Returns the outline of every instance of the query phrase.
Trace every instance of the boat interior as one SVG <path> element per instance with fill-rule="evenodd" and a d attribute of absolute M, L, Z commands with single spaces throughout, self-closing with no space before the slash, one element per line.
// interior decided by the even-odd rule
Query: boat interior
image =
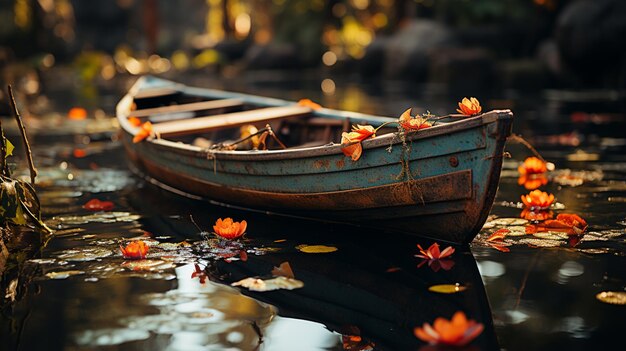
<path fill-rule="evenodd" d="M 229 150 L 236 150 L 296 148 L 312 147 L 341 142 L 341 134 L 350 130 L 351 126 L 364 123 L 376 126 L 375 122 L 326 113 L 318 113 L 310 106 L 293 103 L 284 105 L 270 103 L 273 99 L 258 98 L 260 103 L 254 103 L 238 97 L 212 99 L 202 96 L 186 94 L 174 89 L 154 89 L 135 93 L 129 117 L 136 117 L 142 122 L 151 121 L 154 131 L 163 139 L 185 143 L 205 148 L 215 148 Z M 378 134 L 382 134 L 397 131 L 397 126 L 391 125 L 381 129 Z"/>

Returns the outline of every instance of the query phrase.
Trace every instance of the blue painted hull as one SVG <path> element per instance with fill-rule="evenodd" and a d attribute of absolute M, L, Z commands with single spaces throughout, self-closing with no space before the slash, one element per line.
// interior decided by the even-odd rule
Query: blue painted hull
<path fill-rule="evenodd" d="M 132 139 L 137 130 L 126 122 L 130 102 L 143 92 L 170 86 L 174 92 L 215 99 L 237 97 L 260 106 L 285 106 L 291 102 L 181 86 L 161 80 L 141 79 L 117 107 L 123 132 L 122 138 L 129 157 L 143 173 L 174 189 L 204 198 L 245 207 L 358 224 L 414 234 L 446 242 L 469 243 L 482 227 L 491 208 L 499 180 L 504 145 L 511 128 L 513 114 L 509 111 L 494 111 L 478 116 L 439 125 L 403 136 L 397 133 L 389 133 L 364 141 L 362 158 L 355 162 L 343 154 L 339 144 L 296 149 L 260 151 L 214 151 L 163 139 L 155 139 L 133 144 Z M 378 125 L 389 118 L 322 109 L 311 113 L 315 116 L 342 119 L 349 115 L 350 120 Z"/>

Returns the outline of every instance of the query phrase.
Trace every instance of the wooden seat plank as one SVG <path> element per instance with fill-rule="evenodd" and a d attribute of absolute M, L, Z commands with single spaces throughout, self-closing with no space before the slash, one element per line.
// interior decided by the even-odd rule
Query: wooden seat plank
<path fill-rule="evenodd" d="M 207 110 L 211 110 L 243 106 L 243 101 L 236 99 L 222 99 L 218 100 L 205 101 L 176 105 L 172 105 L 152 108 L 142 109 L 130 112 L 130 116 L 141 118 L 144 117 L 160 114 L 183 112 L 187 112 Z"/>
<path fill-rule="evenodd" d="M 246 124 L 252 124 L 291 117 L 304 116 L 312 112 L 312 108 L 296 105 L 273 107 L 209 116 L 167 122 L 157 123 L 153 125 L 153 130 L 163 138 L 177 136 L 199 133 L 240 126 Z"/>

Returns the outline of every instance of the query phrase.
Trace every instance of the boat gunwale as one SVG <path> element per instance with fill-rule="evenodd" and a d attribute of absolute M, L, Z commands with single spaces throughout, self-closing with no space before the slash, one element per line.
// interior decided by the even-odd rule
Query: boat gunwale
<path fill-rule="evenodd" d="M 294 147 L 286 149 L 272 150 L 230 150 L 208 149 L 177 141 L 155 138 L 142 141 L 159 149 L 165 149 L 179 153 L 183 155 L 201 156 L 205 158 L 218 158 L 222 160 L 249 161 L 299 159 L 343 154 L 342 149 L 342 144 L 331 143 L 326 145 L 307 147 Z M 464 118 L 406 134 L 406 141 L 410 142 L 471 129 L 489 124 L 505 119 L 512 119 L 514 114 L 509 110 L 493 110 L 480 115 Z M 125 132 L 132 136 L 141 128 L 130 125 L 127 119 L 128 113 L 124 113 L 124 106 L 129 108 L 146 77 L 141 77 L 118 104 L 116 112 L 120 125 Z M 347 118 L 373 122 L 396 122 L 397 118 L 369 115 L 353 112 L 323 108 L 312 112 L 312 116 L 331 117 L 339 119 Z M 268 98 L 245 94 L 224 92 L 216 90 L 190 87 L 177 83 L 171 82 L 180 92 L 185 93 L 189 90 L 209 91 L 216 94 L 222 93 L 224 98 L 238 97 L 243 99 L 252 98 L 266 102 L 259 105 L 274 106 L 294 105 L 294 102 L 272 98 Z M 386 148 L 404 142 L 398 132 L 391 132 L 361 142 L 363 149 Z"/>

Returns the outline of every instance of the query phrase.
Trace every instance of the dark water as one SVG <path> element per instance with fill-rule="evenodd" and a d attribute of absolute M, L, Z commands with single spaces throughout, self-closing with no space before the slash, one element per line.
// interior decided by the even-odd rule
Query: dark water
<path fill-rule="evenodd" d="M 367 222 L 357 228 L 218 207 L 172 194 L 132 175 L 108 117 L 129 81 L 123 79 L 83 89 L 67 84 L 58 76 L 44 79 L 48 102 L 30 99 L 33 112 L 42 121 L 26 124 L 34 138 L 35 160 L 40 170 L 39 189 L 46 223 L 57 231 L 47 248 L 22 265 L 17 302 L 3 307 L 1 349 L 38 350 L 418 350 L 425 344 L 413 335 L 413 328 L 460 311 L 485 326 L 483 333 L 465 349 L 546 350 L 558 349 L 585 350 L 621 344 L 626 307 L 601 301 L 595 296 L 603 291 L 624 292 L 626 288 L 625 230 L 626 226 L 626 121 L 623 102 L 607 92 L 592 100 L 559 92 L 541 92 L 530 95 L 507 91 L 480 98 L 486 108 L 511 108 L 516 113 L 515 130 L 536 146 L 545 158 L 556 165 L 555 175 L 568 175 L 583 185 L 562 185 L 552 181 L 541 188 L 557 197 L 556 213 L 577 213 L 590 224 L 585 235 L 573 237 L 557 233 L 523 234 L 527 223 L 520 219 L 519 197 L 529 191 L 518 185 L 517 165 L 531 153 L 518 143 L 506 147 L 513 157 L 505 162 L 499 193 L 488 224 L 469 248 L 457 248 L 447 265 L 429 265 L 414 255 L 431 243 L 408 237 L 388 236 L 369 230 Z M 267 73 L 222 80 L 199 75 L 181 78 L 190 84 L 223 88 L 295 100 L 308 97 L 327 106 L 396 116 L 409 106 L 439 114 L 453 112 L 458 97 L 438 86 L 420 87 L 394 82 L 358 84 L 337 80 L 334 95 L 322 95 L 317 77 L 283 78 Z M 303 289 L 254 292 L 229 285 L 246 277 L 269 277 L 273 267 L 289 261 L 296 278 L 304 283 Z M 246 219 L 250 226 L 242 247 L 203 240 L 199 230 L 210 231 L 216 218 Z M 151 245 L 148 261 L 134 262 L 123 259 L 118 246 L 139 235 Z M 65 120 L 66 110 L 77 104 L 90 110 L 89 122 Z M 92 198 L 114 202 L 114 209 L 102 212 L 89 212 L 81 206 Z M 449 295 L 428 291 L 435 284 L 458 284 L 466 290 Z M 302 244 L 331 246 L 338 251 L 327 253 L 303 253 L 296 248 Z M 497 229 L 506 227 L 512 233 L 494 247 L 486 239 Z M 191 214 L 201 229 L 190 223 Z"/>

